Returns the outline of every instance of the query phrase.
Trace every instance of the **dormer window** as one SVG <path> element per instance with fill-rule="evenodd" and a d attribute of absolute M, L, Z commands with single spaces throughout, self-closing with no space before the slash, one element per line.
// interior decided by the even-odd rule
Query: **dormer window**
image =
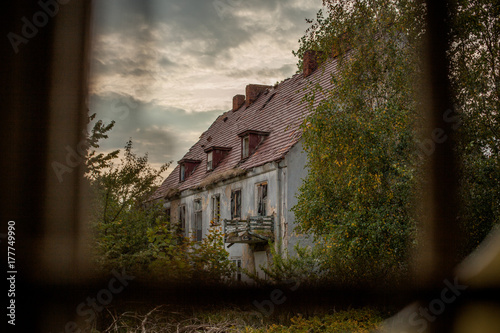
<path fill-rule="evenodd" d="M 207 171 L 211 171 L 215 169 L 228 153 L 231 149 L 232 148 L 227 147 L 214 146 L 207 148 L 204 150 L 207 154 Z"/>
<path fill-rule="evenodd" d="M 213 170 L 212 169 L 213 163 L 212 165 L 213 159 L 213 151 L 211 151 L 207 153 L 207 171 Z"/>
<path fill-rule="evenodd" d="M 184 159 L 183 159 L 178 162 L 179 166 L 179 181 L 182 182 L 186 180 L 195 170 L 196 168 L 201 162 L 200 160 Z"/>
<path fill-rule="evenodd" d="M 252 130 L 247 130 L 238 134 L 241 138 L 241 159 L 243 160 L 247 158 L 253 154 L 257 148 L 265 138 L 265 137 L 269 135 L 269 132 L 265 132 Z"/>

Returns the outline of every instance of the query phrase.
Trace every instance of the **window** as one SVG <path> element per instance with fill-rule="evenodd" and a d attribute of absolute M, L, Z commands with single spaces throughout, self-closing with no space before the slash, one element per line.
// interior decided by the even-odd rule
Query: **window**
<path fill-rule="evenodd" d="M 207 153 L 207 171 L 213 170 L 212 169 L 213 153 L 212 151 L 211 151 Z"/>
<path fill-rule="evenodd" d="M 166 208 L 165 211 L 165 219 L 167 223 L 170 223 L 171 219 L 171 210 L 170 208 Z"/>
<path fill-rule="evenodd" d="M 271 132 L 266 132 L 254 130 L 246 130 L 238 134 L 241 139 L 241 159 L 247 158 L 255 152 L 258 147 Z"/>
<path fill-rule="evenodd" d="M 186 230 L 186 207 L 183 205 L 179 207 L 179 221 L 180 233 L 185 236 Z"/>
<path fill-rule="evenodd" d="M 182 164 L 180 166 L 180 180 L 181 182 L 185 180 L 185 166 L 186 165 Z"/>
<path fill-rule="evenodd" d="M 231 192 L 231 219 L 240 218 L 241 218 L 241 190 L 235 190 Z"/>
<path fill-rule="evenodd" d="M 242 159 L 247 158 L 249 155 L 249 136 L 246 136 L 242 138 Z"/>
<path fill-rule="evenodd" d="M 182 182 L 186 180 L 197 168 L 198 166 L 202 161 L 200 160 L 187 159 L 183 159 L 179 161 L 178 160 L 179 168 L 179 181 Z"/>
<path fill-rule="evenodd" d="M 207 148 L 203 151 L 207 154 L 207 171 L 211 171 L 214 170 L 227 155 L 230 152 L 231 148 L 229 147 L 216 146 L 212 146 Z"/>
<path fill-rule="evenodd" d="M 220 195 L 218 194 L 211 197 L 211 208 L 212 206 L 211 215 L 211 224 L 214 225 L 218 225 L 220 221 Z"/>
<path fill-rule="evenodd" d="M 195 238 L 198 242 L 202 240 L 202 207 L 201 200 L 195 200 L 194 203 L 194 226 Z"/>
<path fill-rule="evenodd" d="M 241 271 L 242 263 L 241 259 L 237 259 L 235 260 L 231 260 L 234 265 L 236 266 L 236 270 L 233 274 L 233 279 L 235 279 L 237 281 L 241 281 L 242 276 Z"/>
<path fill-rule="evenodd" d="M 266 216 L 267 198 L 267 183 L 262 183 L 257 185 L 257 206 L 258 216 Z"/>

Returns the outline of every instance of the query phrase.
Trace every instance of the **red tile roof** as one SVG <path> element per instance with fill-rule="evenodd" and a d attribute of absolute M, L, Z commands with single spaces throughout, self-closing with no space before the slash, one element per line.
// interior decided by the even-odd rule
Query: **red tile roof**
<path fill-rule="evenodd" d="M 192 174 L 186 177 L 185 182 L 179 182 L 179 165 L 174 169 L 152 196 L 151 200 L 163 198 L 168 193 L 172 193 L 172 189 L 184 190 L 199 187 L 202 181 L 210 176 L 223 173 L 236 168 L 247 170 L 274 161 L 282 159 L 299 140 L 302 133 L 300 126 L 309 111 L 307 103 L 302 101 L 310 86 L 319 83 L 323 88 L 328 89 L 332 87 L 331 76 L 337 74 L 337 58 L 331 58 L 306 78 L 303 73 L 297 74 L 260 94 L 256 101 L 248 107 L 244 105 L 235 111 L 228 111 L 219 116 L 209 128 L 200 137 L 199 141 L 184 155 L 183 159 L 202 161 Z M 259 146 L 254 153 L 245 160 L 241 162 L 241 138 L 237 135 L 248 130 L 263 132 L 269 132 L 269 134 Z M 225 157 L 214 170 L 207 172 L 206 167 L 206 149 L 211 147 L 225 147 L 232 148 Z M 317 104 L 321 98 L 316 98 Z"/>

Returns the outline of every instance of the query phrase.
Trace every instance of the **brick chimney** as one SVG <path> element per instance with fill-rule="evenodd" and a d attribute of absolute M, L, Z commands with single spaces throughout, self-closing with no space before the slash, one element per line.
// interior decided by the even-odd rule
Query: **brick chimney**
<path fill-rule="evenodd" d="M 246 105 L 247 107 L 253 103 L 258 97 L 261 93 L 267 89 L 269 89 L 273 86 L 264 85 L 250 84 L 246 86 Z"/>
<path fill-rule="evenodd" d="M 305 77 L 309 76 L 312 73 L 317 69 L 318 65 L 318 56 L 322 53 L 312 50 L 308 50 L 304 52 L 303 61 L 303 72 Z"/>
<path fill-rule="evenodd" d="M 239 109 L 245 102 L 245 95 L 235 95 L 233 98 L 233 106 L 232 110 L 235 111 Z"/>

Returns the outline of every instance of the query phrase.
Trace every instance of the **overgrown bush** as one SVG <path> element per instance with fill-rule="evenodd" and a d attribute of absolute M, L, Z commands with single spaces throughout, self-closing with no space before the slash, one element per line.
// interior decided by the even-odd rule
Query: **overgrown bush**
<path fill-rule="evenodd" d="M 169 163 L 164 164 L 159 170 L 153 169 L 148 162 L 148 156 L 138 156 L 133 153 L 131 139 L 126 144 L 123 157 L 118 161 L 118 151 L 107 155 L 91 152 L 87 161 L 87 177 L 91 192 L 91 209 L 89 218 L 93 237 L 91 244 L 97 269 L 107 271 L 123 266 L 133 275 L 147 275 L 171 281 L 202 280 L 208 283 L 226 281 L 235 269 L 225 249 L 221 230 L 213 227 L 201 242 L 194 241 L 192 237 L 183 237 L 178 223 L 171 223 L 169 218 L 165 213 L 161 202 L 151 202 L 147 200 L 153 193 Z M 98 141 L 107 137 L 105 133 L 112 129 L 113 123 L 107 126 L 98 121 L 89 135 L 89 147 L 98 148 Z M 94 114 L 90 119 L 94 119 Z"/>

